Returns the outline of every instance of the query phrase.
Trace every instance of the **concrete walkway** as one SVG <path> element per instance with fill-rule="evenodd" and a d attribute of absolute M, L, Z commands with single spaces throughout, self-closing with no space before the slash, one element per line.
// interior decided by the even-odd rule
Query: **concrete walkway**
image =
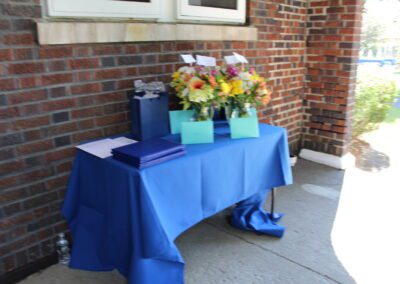
<path fill-rule="evenodd" d="M 400 123 L 391 125 L 380 134 L 372 134 L 365 139 L 371 142 L 367 151 L 360 154 L 357 162 L 358 168 L 353 168 L 344 172 L 302 160 L 294 168 L 295 185 L 279 189 L 277 196 L 277 210 L 286 213 L 281 223 L 288 227 L 283 239 L 279 239 L 238 230 L 231 227 L 226 220 L 229 210 L 223 212 L 197 225 L 178 238 L 177 243 L 186 261 L 185 279 L 187 284 L 232 283 L 244 284 L 249 283 L 294 283 L 298 284 L 327 283 L 400 283 L 398 268 L 400 254 L 399 245 L 400 236 L 396 229 L 400 210 L 398 209 L 400 185 L 397 180 L 400 173 L 400 158 L 398 149 L 400 144 Z M 84 271 L 72 270 L 60 265 L 55 265 L 22 281 L 21 284 L 63 284 L 126 283 L 125 279 L 116 272 L 97 273 Z M 368 158 L 365 153 L 372 154 L 372 162 L 368 162 Z M 382 139 L 383 133 L 391 139 Z"/>

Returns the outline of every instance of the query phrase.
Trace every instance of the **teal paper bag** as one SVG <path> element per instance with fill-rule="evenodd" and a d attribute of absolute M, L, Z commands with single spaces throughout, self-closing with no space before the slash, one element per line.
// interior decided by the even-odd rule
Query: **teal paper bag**
<path fill-rule="evenodd" d="M 213 121 L 198 121 L 194 122 L 182 122 L 181 143 L 184 144 L 193 144 L 212 143 L 214 142 Z"/>
<path fill-rule="evenodd" d="M 181 133 L 181 127 L 183 122 L 187 122 L 191 121 L 191 120 L 194 115 L 194 111 L 192 110 L 183 110 L 181 111 L 169 111 L 169 115 L 171 131 L 171 134 L 176 134 Z"/>
<path fill-rule="evenodd" d="M 232 118 L 230 121 L 231 138 L 233 139 L 244 138 L 255 138 L 259 137 L 259 128 L 258 121 L 257 117 L 249 117 L 247 118 Z"/>

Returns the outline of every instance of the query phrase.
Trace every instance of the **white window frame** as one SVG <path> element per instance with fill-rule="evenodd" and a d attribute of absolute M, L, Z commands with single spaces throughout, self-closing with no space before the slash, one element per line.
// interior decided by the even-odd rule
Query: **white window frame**
<path fill-rule="evenodd" d="M 245 23 L 246 19 L 246 0 L 238 0 L 238 9 L 234 10 L 232 9 L 216 8 L 210 7 L 194 6 L 189 4 L 189 0 L 177 0 L 177 20 L 196 20 L 224 22 Z M 214 15 L 216 16 L 209 16 Z"/>
<path fill-rule="evenodd" d="M 81 17 L 104 18 L 119 18 L 142 19 L 152 19 L 161 22 L 188 22 L 192 21 L 201 22 L 206 22 L 245 23 L 246 19 L 246 0 L 238 0 L 238 9 L 235 10 L 231 9 L 205 7 L 189 5 L 189 0 L 153 0 L 149 3 L 142 2 L 115 1 L 105 0 L 47 0 L 48 14 L 51 17 Z"/>
<path fill-rule="evenodd" d="M 151 3 L 141 2 L 115 1 L 102 0 L 47 0 L 49 16 L 60 17 L 95 17 L 118 18 L 153 19 L 157 19 L 161 17 L 161 9 L 160 0 L 151 0 Z"/>

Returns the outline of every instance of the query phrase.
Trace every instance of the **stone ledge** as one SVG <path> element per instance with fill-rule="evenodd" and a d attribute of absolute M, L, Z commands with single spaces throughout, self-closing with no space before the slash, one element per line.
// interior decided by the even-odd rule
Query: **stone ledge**
<path fill-rule="evenodd" d="M 302 149 L 300 152 L 299 157 L 306 160 L 325 165 L 338 169 L 343 170 L 354 167 L 355 163 L 355 158 L 352 154 L 348 153 L 341 157 L 333 155 L 315 151 L 307 149 Z"/>
<path fill-rule="evenodd" d="M 79 22 L 38 22 L 37 27 L 39 40 L 39 44 L 44 45 L 76 44 L 89 43 L 137 42 L 162 41 L 192 41 L 196 40 L 203 41 L 257 41 L 257 28 L 253 27 L 224 26 L 212 25 L 176 24 L 150 23 L 135 23 Z"/>

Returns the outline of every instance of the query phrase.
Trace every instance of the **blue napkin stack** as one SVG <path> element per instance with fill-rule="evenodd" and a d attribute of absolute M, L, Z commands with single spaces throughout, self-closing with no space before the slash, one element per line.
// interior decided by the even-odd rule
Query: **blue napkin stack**
<path fill-rule="evenodd" d="M 164 139 L 160 138 L 148 140 L 116 148 L 112 150 L 113 157 L 116 159 L 134 166 L 139 169 L 141 169 L 155 165 L 181 156 L 186 155 L 185 146 L 175 142 L 168 141 Z"/>

